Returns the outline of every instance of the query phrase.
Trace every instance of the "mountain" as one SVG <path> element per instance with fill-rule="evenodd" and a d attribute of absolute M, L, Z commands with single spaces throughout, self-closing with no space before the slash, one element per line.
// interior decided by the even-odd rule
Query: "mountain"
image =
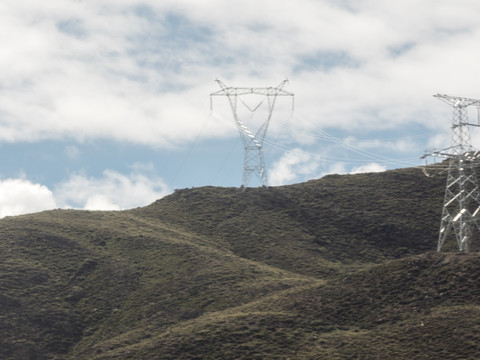
<path fill-rule="evenodd" d="M 480 359 L 479 254 L 455 254 L 455 243 L 441 253 L 435 253 L 446 175 L 428 178 L 416 167 L 378 173 L 347 175 L 332 175 L 305 183 L 278 187 L 248 189 L 207 187 L 180 190 L 143 208 L 114 212 L 58 210 L 0 219 L 0 359 L 401 359 Z"/>

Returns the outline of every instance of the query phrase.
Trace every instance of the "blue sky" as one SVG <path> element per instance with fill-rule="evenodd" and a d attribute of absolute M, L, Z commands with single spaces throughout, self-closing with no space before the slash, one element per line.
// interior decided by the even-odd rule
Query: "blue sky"
<path fill-rule="evenodd" d="M 209 94 L 218 91 L 217 78 L 232 87 L 270 87 L 290 79 L 284 89 L 295 94 L 295 110 L 292 115 L 290 99 L 278 98 L 264 147 L 268 184 L 275 186 L 305 181 L 333 173 L 356 173 L 422 165 L 420 157 L 427 149 L 448 147 L 450 140 L 451 108 L 431 96 L 438 93 L 475 98 L 480 96 L 476 77 L 480 43 L 479 2 L 471 0 L 450 1 L 442 0 L 403 1 L 361 0 L 356 1 L 306 0 L 284 1 L 262 0 L 227 1 L 223 0 L 51 0 L 45 3 L 32 0 L 7 0 L 0 3 L 0 217 L 55 208 L 101 209 L 125 209 L 149 204 L 176 189 L 208 185 L 237 187 L 242 184 L 243 148 L 226 97 L 215 97 L 211 111 Z M 251 124 L 261 124 L 265 114 L 260 107 Z M 480 139 L 474 132 L 472 138 L 475 146 Z"/>

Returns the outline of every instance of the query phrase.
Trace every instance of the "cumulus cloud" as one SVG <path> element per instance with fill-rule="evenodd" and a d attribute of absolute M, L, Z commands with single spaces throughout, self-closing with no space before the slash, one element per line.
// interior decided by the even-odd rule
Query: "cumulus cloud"
<path fill-rule="evenodd" d="M 24 214 L 29 213 L 52 209 L 58 207 L 52 191 L 45 186 L 38 184 L 36 184 L 24 179 L 6 179 L 0 181 L 0 217 Z"/>
<path fill-rule="evenodd" d="M 349 165 L 343 162 L 337 162 L 332 164 L 331 164 L 329 168 L 325 171 L 321 173 L 319 177 L 322 177 L 331 174 L 336 174 L 340 175 L 349 174 L 354 174 L 376 172 L 382 172 L 388 170 L 385 166 L 374 162 L 355 166 L 349 168 Z"/>
<path fill-rule="evenodd" d="M 480 3 L 465 0 L 454 2 L 443 0 L 388 2 L 377 0 L 342 2 L 302 0 L 287 2 L 268 0 L 251 0 L 235 3 L 216 0 L 199 1 L 187 0 L 148 0 L 96 1 L 52 0 L 47 3 L 31 1 L 4 2 L 0 4 L 2 43 L 0 58 L 0 141 L 11 141 L 59 138 L 107 138 L 167 148 L 189 141 L 197 136 L 208 111 L 208 94 L 216 90 L 213 78 L 220 77 L 235 86 L 271 86 L 288 76 L 292 82 L 291 90 L 297 94 L 297 108 L 304 114 L 310 114 L 309 121 L 299 124 L 305 129 L 321 126 L 333 126 L 351 129 L 391 129 L 415 122 L 434 130 L 438 128 L 439 105 L 430 96 L 437 92 L 450 92 L 454 95 L 477 97 L 477 85 L 471 74 L 477 71 L 476 59 L 479 55 L 480 25 L 476 16 L 480 11 Z M 232 131 L 220 123 L 209 123 L 202 136 L 217 137 L 231 136 Z"/>
<path fill-rule="evenodd" d="M 106 170 L 101 177 L 97 178 L 80 175 L 74 175 L 65 181 L 57 185 L 53 191 L 46 186 L 23 179 L 10 179 L 0 180 L 0 217 L 19 215 L 57 208 L 72 208 L 88 210 L 122 210 L 147 205 L 171 192 L 162 179 L 154 176 L 149 176 L 136 172 L 125 175 L 112 170 Z M 137 169 L 140 165 L 133 166 Z"/>
<path fill-rule="evenodd" d="M 58 185 L 55 189 L 55 195 L 59 204 L 63 207 L 69 207 L 92 210 L 118 210 L 144 206 L 168 194 L 170 191 L 167 185 L 159 177 L 148 177 L 142 174 L 136 173 L 125 175 L 112 170 L 105 170 L 102 177 L 96 178 L 77 174 L 72 176 L 66 181 Z"/>
<path fill-rule="evenodd" d="M 268 181 L 270 185 L 275 186 L 288 184 L 297 181 L 302 180 L 306 177 L 313 175 L 319 166 L 319 159 L 314 155 L 299 149 L 293 149 L 288 151 L 277 161 L 273 165 L 268 174 Z"/>
<path fill-rule="evenodd" d="M 366 173 L 375 172 L 382 172 L 386 170 L 387 170 L 386 167 L 376 163 L 369 163 L 369 164 L 358 166 L 353 168 L 350 172 L 350 174 Z"/>
<path fill-rule="evenodd" d="M 321 177 L 331 174 L 339 174 L 337 175 L 343 174 L 347 174 L 348 172 L 346 164 L 341 162 L 339 162 L 331 164 L 327 171 L 323 172 L 320 176 Z"/>

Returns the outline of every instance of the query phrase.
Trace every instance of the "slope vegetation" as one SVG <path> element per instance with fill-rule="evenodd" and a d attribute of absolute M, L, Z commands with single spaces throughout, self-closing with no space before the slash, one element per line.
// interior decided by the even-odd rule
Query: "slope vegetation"
<path fill-rule="evenodd" d="M 436 242 L 445 178 L 425 178 L 419 169 L 403 169 L 383 173 L 331 176 L 301 184 L 264 189 L 202 188 L 180 190 L 146 207 L 120 212 L 100 212 L 57 210 L 0 220 L 0 359 L 294 359 L 459 358 L 480 358 L 479 336 L 480 316 L 478 279 L 480 275 L 478 254 L 433 253 Z"/>

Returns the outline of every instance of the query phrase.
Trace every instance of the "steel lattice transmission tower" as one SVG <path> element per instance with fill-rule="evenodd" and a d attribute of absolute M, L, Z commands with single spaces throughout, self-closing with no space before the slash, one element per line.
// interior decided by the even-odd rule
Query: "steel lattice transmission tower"
<path fill-rule="evenodd" d="M 480 100 L 436 94 L 435 97 L 453 107 L 453 117 L 451 146 L 447 148 L 424 155 L 424 157 L 431 156 L 448 159 L 448 173 L 437 250 L 440 251 L 453 229 L 458 245 L 459 251 L 464 252 L 469 251 L 473 231 L 480 231 L 480 193 L 477 179 L 476 170 L 480 165 L 480 152 L 475 150 L 471 145 L 470 126 L 480 127 L 480 125 L 468 122 L 467 108 L 473 105 L 480 106 Z"/>
<path fill-rule="evenodd" d="M 243 177 L 243 187 L 247 187 L 251 177 L 255 175 L 263 186 L 267 186 L 267 179 L 265 173 L 265 164 L 263 152 L 263 147 L 264 141 L 272 116 L 277 97 L 280 96 L 290 96 L 292 99 L 292 112 L 293 110 L 293 104 L 294 94 L 282 89 L 289 80 L 284 80 L 276 87 L 257 88 L 251 87 L 227 87 L 224 83 L 217 79 L 216 81 L 222 90 L 210 94 L 210 97 L 215 96 L 227 96 L 237 128 L 239 132 L 244 146 Z M 266 100 L 267 106 L 266 119 L 256 128 L 245 119 L 240 118 L 238 106 L 243 105 L 252 116 Z M 259 95 L 261 99 L 259 102 L 255 102 L 253 106 L 242 99 L 249 95 Z"/>

